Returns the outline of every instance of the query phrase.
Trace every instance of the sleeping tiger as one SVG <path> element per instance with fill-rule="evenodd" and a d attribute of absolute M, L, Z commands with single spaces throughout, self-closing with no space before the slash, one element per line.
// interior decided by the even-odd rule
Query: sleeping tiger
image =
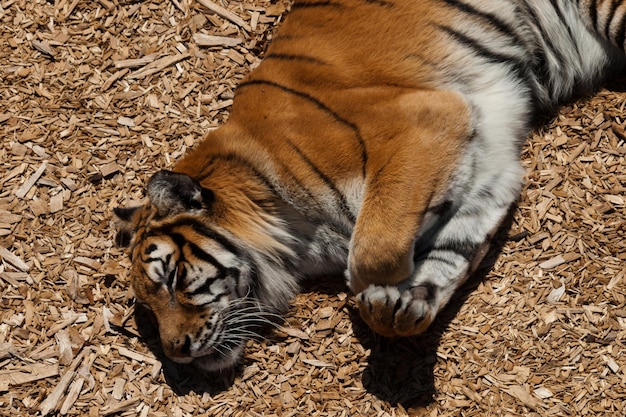
<path fill-rule="evenodd" d="M 286 309 L 304 277 L 344 273 L 364 321 L 376 332 L 389 337 L 416 335 L 424 331 L 484 256 L 493 234 L 521 190 L 523 172 L 518 154 L 537 117 L 553 110 L 558 103 L 591 91 L 611 75 L 620 72 L 625 65 L 626 0 L 296 0 L 261 64 L 239 84 L 228 122 L 210 134 L 169 171 L 157 172 L 147 184 L 147 203 L 141 207 L 115 209 L 122 235 L 128 238 L 132 261 L 131 280 L 137 300 L 151 308 L 157 319 L 164 353 L 175 362 L 190 363 L 211 371 L 231 367 L 239 361 L 246 341 L 257 332 L 258 327 Z"/>

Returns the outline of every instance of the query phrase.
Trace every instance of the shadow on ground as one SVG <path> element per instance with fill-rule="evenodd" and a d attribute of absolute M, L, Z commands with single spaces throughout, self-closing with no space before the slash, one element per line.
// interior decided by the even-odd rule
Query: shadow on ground
<path fill-rule="evenodd" d="M 513 211 L 510 212 L 495 237 L 487 254 L 477 270 L 452 298 L 446 308 L 442 310 L 428 330 L 421 335 L 407 338 L 390 339 L 374 334 L 360 318 L 357 310 L 352 311 L 353 329 L 361 344 L 371 352 L 366 369 L 361 377 L 365 389 L 379 399 L 393 405 L 401 405 L 406 409 L 417 411 L 432 403 L 436 392 L 434 377 L 434 366 L 437 361 L 436 353 L 443 335 L 463 304 L 491 270 L 501 252 L 503 245 L 510 239 L 508 235 L 513 219 Z"/>

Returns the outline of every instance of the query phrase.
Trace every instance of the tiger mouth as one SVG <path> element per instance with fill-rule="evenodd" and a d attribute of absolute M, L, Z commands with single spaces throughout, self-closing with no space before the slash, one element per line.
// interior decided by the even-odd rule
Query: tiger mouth
<path fill-rule="evenodd" d="M 183 357 L 169 357 L 170 360 L 178 364 L 188 364 L 194 361 L 196 358 L 190 356 L 187 356 Z"/>
<path fill-rule="evenodd" d="M 243 355 L 244 348 L 244 344 L 232 346 L 228 347 L 228 352 L 219 352 L 215 350 L 206 355 L 197 357 L 190 357 L 188 362 L 184 363 L 190 363 L 197 366 L 204 371 L 211 372 L 233 368 L 240 360 Z"/>
<path fill-rule="evenodd" d="M 245 343 L 236 344 L 231 343 L 227 344 L 223 344 L 218 347 L 210 348 L 207 353 L 199 355 L 192 355 L 168 356 L 168 359 L 177 364 L 185 365 L 192 364 L 198 366 L 202 369 L 208 371 L 215 371 L 233 367 L 242 358 Z"/>

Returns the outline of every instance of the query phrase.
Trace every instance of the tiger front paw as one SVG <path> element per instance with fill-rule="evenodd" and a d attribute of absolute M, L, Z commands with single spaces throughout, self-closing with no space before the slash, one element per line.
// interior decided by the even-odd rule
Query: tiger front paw
<path fill-rule="evenodd" d="M 395 286 L 383 286 L 371 285 L 356 296 L 357 303 L 361 317 L 372 329 L 383 336 L 392 337 L 417 335 L 425 331 L 432 322 L 436 314 L 436 310 L 429 301 L 432 296 L 427 288 L 422 286 L 401 290 Z"/>

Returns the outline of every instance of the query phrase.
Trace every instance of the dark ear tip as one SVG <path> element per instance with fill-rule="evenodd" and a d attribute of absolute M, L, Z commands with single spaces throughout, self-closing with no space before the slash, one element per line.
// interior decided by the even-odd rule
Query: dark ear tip
<path fill-rule="evenodd" d="M 113 211 L 114 215 L 119 219 L 123 221 L 128 222 L 132 219 L 133 214 L 140 208 L 138 207 L 133 207 L 127 208 L 121 207 L 117 207 L 113 209 Z"/>
<path fill-rule="evenodd" d="M 213 192 L 202 187 L 198 180 L 186 174 L 166 170 L 162 170 L 155 173 L 150 179 L 147 186 L 147 194 L 152 204 L 157 208 L 159 216 L 174 215 L 183 212 L 193 210 L 199 210 L 205 207 L 209 207 L 214 200 L 214 196 Z"/>
<path fill-rule="evenodd" d="M 148 181 L 148 183 L 149 183 L 153 181 L 157 181 L 164 178 L 177 176 L 176 175 L 173 171 L 167 170 L 159 170 L 152 175 Z"/>

